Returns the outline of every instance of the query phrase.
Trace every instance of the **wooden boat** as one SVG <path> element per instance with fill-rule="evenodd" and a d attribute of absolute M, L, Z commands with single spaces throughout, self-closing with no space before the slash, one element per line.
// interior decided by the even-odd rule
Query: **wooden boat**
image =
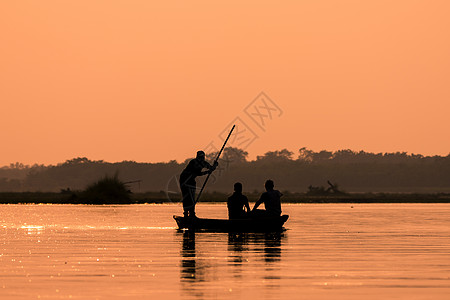
<path fill-rule="evenodd" d="M 217 219 L 195 218 L 187 218 L 173 215 L 173 217 L 177 223 L 179 229 L 185 229 L 202 230 L 226 232 L 269 232 L 282 231 L 284 223 L 288 220 L 289 216 L 285 215 L 274 217 L 263 217 L 240 219 Z"/>

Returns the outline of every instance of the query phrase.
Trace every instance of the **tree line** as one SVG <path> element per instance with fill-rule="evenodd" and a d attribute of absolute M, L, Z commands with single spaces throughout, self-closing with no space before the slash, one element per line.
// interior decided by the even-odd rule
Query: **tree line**
<path fill-rule="evenodd" d="M 265 180 L 270 179 L 275 181 L 276 188 L 288 192 L 307 192 L 310 186 L 326 186 L 328 181 L 338 185 L 341 190 L 349 192 L 450 192 L 450 154 L 446 156 L 425 156 L 418 154 L 409 154 L 405 152 L 387 153 L 373 153 L 362 151 L 354 151 L 347 149 L 335 151 L 322 150 L 318 152 L 302 147 L 295 153 L 285 149 L 267 152 L 253 160 L 248 160 L 248 154 L 244 149 L 226 147 L 219 162 L 219 167 L 213 174 L 207 187 L 208 192 L 231 192 L 234 182 L 239 181 L 243 183 L 245 192 L 263 191 Z M 52 192 L 63 192 L 81 190 L 105 175 L 118 174 L 119 178 L 124 181 L 132 192 L 163 192 L 169 195 L 175 195 L 179 192 L 178 176 L 191 157 L 182 162 L 173 161 L 156 163 L 141 163 L 133 161 L 125 161 L 113 163 L 102 161 L 94 161 L 84 157 L 78 157 L 56 165 L 36 165 L 30 166 L 17 163 L 0 168 L 0 192 L 25 192 L 29 191 Z M 211 161 L 216 157 L 217 153 L 209 153 L 206 158 Z M 202 184 L 201 178 L 196 184 Z"/>

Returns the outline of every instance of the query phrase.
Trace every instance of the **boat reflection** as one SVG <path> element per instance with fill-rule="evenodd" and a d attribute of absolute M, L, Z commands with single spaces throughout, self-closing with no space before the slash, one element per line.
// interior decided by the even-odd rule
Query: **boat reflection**
<path fill-rule="evenodd" d="M 278 272 L 282 255 L 283 244 L 286 238 L 286 232 L 260 233 L 224 233 L 196 232 L 191 230 L 177 231 L 181 246 L 180 255 L 181 260 L 180 265 L 180 280 L 183 291 L 190 295 L 195 295 L 200 298 L 204 298 L 208 291 L 205 287 L 205 283 L 220 282 L 226 282 L 230 280 L 227 276 L 244 279 L 248 274 L 247 270 L 262 267 L 265 271 L 259 275 L 262 280 L 278 280 L 282 277 L 273 274 Z M 217 257 L 223 257 L 223 251 L 227 252 L 228 260 L 224 261 L 217 260 Z M 270 286 L 276 288 L 278 283 L 272 282 Z"/>
<path fill-rule="evenodd" d="M 182 258 L 181 263 L 181 279 L 188 280 L 195 280 L 197 275 L 196 262 L 195 234 L 194 231 L 187 230 L 182 232 L 183 238 L 182 242 L 181 257 Z"/>
<path fill-rule="evenodd" d="M 228 248 L 229 256 L 230 260 L 233 264 L 238 265 L 242 264 L 245 261 L 249 261 L 247 260 L 249 259 L 244 256 L 244 252 L 248 250 L 248 234 L 244 233 L 228 233 Z"/>
<path fill-rule="evenodd" d="M 262 254 L 265 262 L 270 263 L 278 261 L 281 259 L 282 247 L 282 243 L 286 236 L 285 232 L 272 232 L 270 233 L 228 233 L 228 250 L 230 254 L 231 261 L 237 265 L 249 259 L 244 256 L 249 253 Z"/>
<path fill-rule="evenodd" d="M 191 230 L 177 231 L 177 235 L 182 235 L 182 245 L 180 253 L 181 258 L 180 271 L 180 278 L 182 290 L 190 297 L 201 299 L 206 298 L 204 289 L 199 284 L 207 280 L 206 269 L 208 269 L 208 263 L 204 260 L 199 260 L 197 255 L 198 249 L 196 249 L 196 235 L 200 233 Z"/>
<path fill-rule="evenodd" d="M 269 263 L 272 262 L 280 261 L 281 257 L 281 251 L 282 241 L 285 237 L 285 234 L 282 232 L 276 232 L 272 233 L 266 233 L 264 237 L 264 255 L 265 261 Z"/>

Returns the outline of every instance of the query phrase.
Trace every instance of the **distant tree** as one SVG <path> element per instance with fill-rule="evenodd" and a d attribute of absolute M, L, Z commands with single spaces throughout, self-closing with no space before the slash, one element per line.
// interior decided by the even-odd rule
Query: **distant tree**
<path fill-rule="evenodd" d="M 228 164 L 233 163 L 238 163 L 245 162 L 247 161 L 248 153 L 242 149 L 233 147 L 225 147 L 221 155 L 220 160 Z M 215 160 L 218 154 L 218 150 L 214 152 L 208 153 L 206 155 L 206 160 L 211 162 Z"/>
<path fill-rule="evenodd" d="M 329 151 L 323 150 L 317 153 L 314 153 L 313 157 L 313 161 L 316 162 L 328 161 L 329 160 L 333 158 L 333 153 Z"/>
<path fill-rule="evenodd" d="M 232 163 L 240 163 L 245 162 L 247 161 L 248 153 L 248 152 L 243 150 L 243 149 L 232 147 L 225 147 L 223 151 L 223 158 L 231 162 Z"/>
<path fill-rule="evenodd" d="M 286 149 L 283 149 L 278 151 L 270 151 L 265 153 L 264 156 L 257 156 L 257 160 L 276 161 L 287 161 L 292 160 L 293 152 L 290 151 Z"/>
<path fill-rule="evenodd" d="M 218 152 L 219 151 L 215 151 L 215 152 L 206 153 L 206 157 L 205 155 L 206 161 L 210 162 L 214 161 L 217 156 Z"/>
<path fill-rule="evenodd" d="M 189 163 L 194 157 L 189 157 L 191 158 L 186 158 L 181 164 L 181 165 L 185 165 Z M 208 155 L 206 155 L 206 160 L 210 161 L 208 160 L 210 160 Z"/>
<path fill-rule="evenodd" d="M 420 159 L 424 158 L 424 156 L 420 154 L 415 154 L 413 153 L 409 156 L 414 160 L 422 160 Z"/>
<path fill-rule="evenodd" d="M 313 161 L 315 152 L 311 150 L 306 148 L 307 147 L 303 147 L 299 149 L 299 153 L 298 160 L 306 162 L 311 162 Z"/>
<path fill-rule="evenodd" d="M 22 164 L 24 163 L 17 162 L 15 163 L 11 163 L 9 167 L 11 169 L 16 169 L 18 170 L 27 169 L 30 167 L 27 165 Z"/>
<path fill-rule="evenodd" d="M 315 152 L 312 150 L 305 148 L 307 147 L 303 147 L 299 149 L 299 154 L 298 159 L 299 161 L 310 162 L 314 162 L 314 163 L 327 161 L 333 158 L 333 152 L 324 150 L 322 150 L 319 152 Z"/>
<path fill-rule="evenodd" d="M 334 152 L 333 155 L 333 160 L 339 162 L 349 162 L 353 159 L 355 158 L 356 154 L 357 153 L 349 149 L 345 149 L 343 150 L 339 150 Z"/>
<path fill-rule="evenodd" d="M 81 164 L 88 163 L 92 162 L 92 161 L 85 157 L 78 157 L 69 160 L 65 160 L 67 161 L 62 164 L 64 165 L 70 165 Z"/>

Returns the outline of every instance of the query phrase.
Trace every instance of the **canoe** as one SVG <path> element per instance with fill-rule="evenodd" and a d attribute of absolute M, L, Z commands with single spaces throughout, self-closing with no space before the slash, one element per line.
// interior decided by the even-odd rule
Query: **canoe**
<path fill-rule="evenodd" d="M 289 216 L 285 215 L 274 217 L 264 217 L 240 219 L 231 219 L 233 220 L 224 219 L 191 218 L 187 218 L 180 216 L 174 216 L 173 217 L 177 223 L 179 229 L 185 229 L 202 230 L 226 232 L 269 232 L 282 231 L 284 223 L 288 220 Z"/>

